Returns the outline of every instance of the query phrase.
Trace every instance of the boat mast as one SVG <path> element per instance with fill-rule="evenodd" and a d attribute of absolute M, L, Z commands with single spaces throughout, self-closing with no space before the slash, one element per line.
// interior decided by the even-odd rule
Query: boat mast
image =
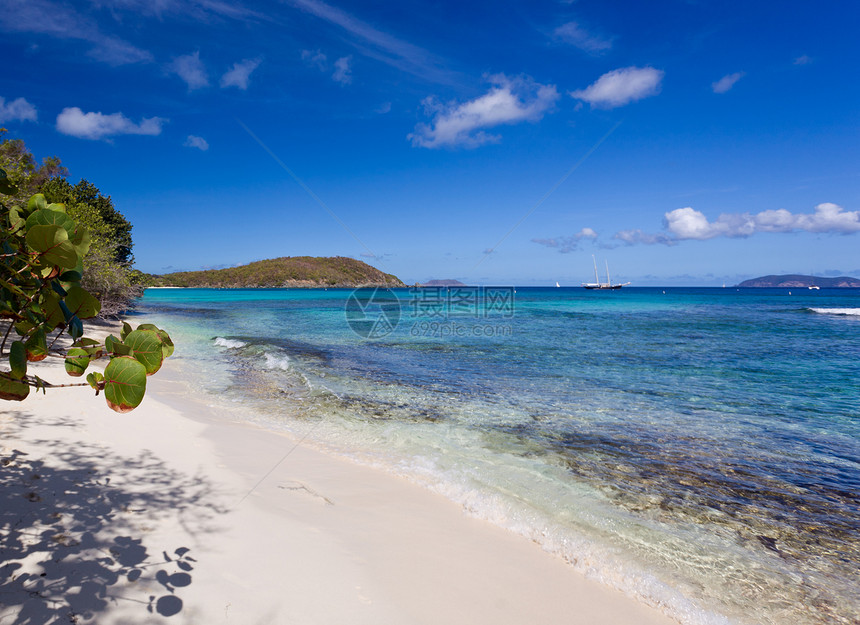
<path fill-rule="evenodd" d="M 597 268 L 595 255 L 593 254 L 592 256 L 593 258 L 595 274 L 595 283 L 599 285 L 599 278 Z"/>
<path fill-rule="evenodd" d="M 607 281 L 607 285 L 611 286 L 611 282 L 609 273 L 608 264 L 608 260 L 605 260 L 606 264 Z"/>

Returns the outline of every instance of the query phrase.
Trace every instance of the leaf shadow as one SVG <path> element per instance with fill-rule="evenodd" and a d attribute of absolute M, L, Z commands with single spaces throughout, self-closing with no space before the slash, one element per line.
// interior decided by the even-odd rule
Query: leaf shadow
<path fill-rule="evenodd" d="M 153 545 L 148 533 L 161 519 L 177 520 L 189 538 L 218 531 L 217 518 L 229 510 L 216 502 L 224 499 L 207 477 L 179 472 L 145 450 L 134 456 L 123 456 L 88 442 L 26 441 L 37 446 L 39 458 L 17 448 L 14 439 L 34 416 L 21 410 L 3 421 L 0 437 L 0 624 L 26 625 L 87 622 L 113 606 L 139 604 L 141 622 L 151 613 L 172 617 L 183 609 L 181 591 L 192 583 L 197 562 L 188 545 Z"/>

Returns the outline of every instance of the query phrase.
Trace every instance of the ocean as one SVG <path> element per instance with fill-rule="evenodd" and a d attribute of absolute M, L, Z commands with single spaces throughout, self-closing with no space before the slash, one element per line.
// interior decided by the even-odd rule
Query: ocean
<path fill-rule="evenodd" d="M 200 394 L 240 418 L 292 433 L 306 443 L 402 475 L 461 504 L 470 513 L 530 538 L 590 577 L 617 588 L 688 624 L 860 623 L 860 289 L 625 288 L 618 291 L 589 291 L 579 288 L 440 288 L 381 290 L 262 289 L 254 290 L 148 289 L 131 323 L 150 321 L 168 330 L 177 346 L 175 358 Z"/>

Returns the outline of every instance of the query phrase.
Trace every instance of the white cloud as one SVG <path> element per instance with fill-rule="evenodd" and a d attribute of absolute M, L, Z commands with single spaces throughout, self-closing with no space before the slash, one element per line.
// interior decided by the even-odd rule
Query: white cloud
<path fill-rule="evenodd" d="M 11 101 L 7 104 L 4 98 L 0 96 L 0 123 L 4 123 L 10 121 L 37 121 L 37 112 L 36 108 L 22 97 L 16 99 Z"/>
<path fill-rule="evenodd" d="M 54 38 L 84 41 L 95 46 L 87 53 L 90 57 L 114 66 L 139 62 L 147 62 L 152 60 L 152 54 L 118 38 L 103 33 L 95 20 L 74 10 L 66 3 L 56 3 L 49 0 L 4 0 L 3 9 L 0 13 L 0 30 L 8 32 L 20 32 L 46 35 Z"/>
<path fill-rule="evenodd" d="M 627 230 L 616 233 L 613 237 L 629 244 L 653 244 L 657 243 L 670 245 L 683 240 L 706 240 L 718 237 L 741 238 L 764 232 L 771 233 L 808 232 L 846 235 L 860 232 L 860 211 L 846 211 L 838 205 L 831 203 L 822 203 L 816 206 L 813 213 L 792 213 L 786 209 L 766 210 L 755 214 L 747 213 L 726 213 L 719 215 L 715 221 L 711 221 L 701 212 L 690 207 L 678 208 L 664 214 L 664 228 L 669 233 L 648 234 L 638 230 Z"/>
<path fill-rule="evenodd" d="M 375 112 L 379 114 L 386 114 L 390 112 L 392 108 L 392 104 L 390 101 L 386 101 L 376 108 Z"/>
<path fill-rule="evenodd" d="M 576 22 L 572 21 L 558 27 L 554 32 L 555 36 L 565 41 L 586 52 L 594 54 L 600 53 L 610 49 L 613 41 L 591 34 Z"/>
<path fill-rule="evenodd" d="M 794 59 L 793 64 L 796 65 L 806 65 L 812 63 L 812 58 L 807 55 L 802 55 Z"/>
<path fill-rule="evenodd" d="M 651 67 L 628 67 L 611 71 L 603 75 L 595 82 L 585 89 L 571 92 L 572 97 L 588 102 L 594 108 L 603 108 L 608 109 L 618 107 L 643 98 L 655 95 L 659 93 L 664 72 Z"/>
<path fill-rule="evenodd" d="M 445 146 L 457 146 L 474 147 L 490 142 L 497 142 L 501 137 L 485 133 L 482 129 L 505 124 L 510 125 L 525 121 L 536 122 L 552 107 L 559 96 L 555 85 L 542 85 L 526 77 L 511 79 L 502 74 L 489 76 L 489 81 L 493 86 L 487 93 L 473 100 L 460 104 L 452 103 L 444 105 L 432 98 L 424 99 L 425 111 L 436 114 L 431 125 L 419 123 L 408 137 L 414 146 L 433 148 Z"/>
<path fill-rule="evenodd" d="M 249 83 L 250 74 L 260 65 L 261 59 L 258 58 L 254 59 L 247 59 L 233 64 L 232 68 L 221 77 L 220 84 L 220 88 L 236 87 L 242 90 L 247 90 Z"/>
<path fill-rule="evenodd" d="M 335 70 L 332 76 L 333 80 L 342 84 L 348 84 L 352 81 L 351 72 L 351 63 L 352 59 L 351 55 L 346 57 L 341 57 L 334 62 Z"/>
<path fill-rule="evenodd" d="M 200 149 L 201 151 L 205 151 L 209 149 L 209 145 L 207 141 L 201 137 L 193 135 L 189 135 L 183 145 L 186 147 L 190 147 Z"/>
<path fill-rule="evenodd" d="M 674 245 L 675 241 L 667 235 L 662 233 L 651 234 L 643 232 L 641 229 L 632 229 L 618 232 L 612 237 L 629 245 L 642 244 L 657 244 Z"/>
<path fill-rule="evenodd" d="M 204 65 L 199 57 L 199 51 L 191 54 L 180 56 L 174 59 L 168 67 L 170 71 L 177 74 L 188 85 L 189 91 L 207 86 L 209 84 L 208 75 Z"/>
<path fill-rule="evenodd" d="M 327 67 L 327 56 L 319 50 L 312 51 L 308 50 L 303 50 L 301 53 L 301 57 L 308 65 L 316 67 L 321 71 L 325 71 Z"/>
<path fill-rule="evenodd" d="M 579 242 L 583 239 L 597 240 L 598 235 L 592 228 L 585 227 L 578 233 L 572 236 L 565 236 L 546 239 L 535 238 L 531 241 L 550 248 L 558 249 L 559 253 L 569 253 L 578 249 Z"/>
<path fill-rule="evenodd" d="M 745 74 L 745 72 L 736 72 L 725 76 L 711 85 L 714 93 L 722 94 L 730 90 Z"/>
<path fill-rule="evenodd" d="M 56 129 L 61 133 L 85 139 L 99 139 L 110 136 L 127 134 L 146 135 L 160 135 L 161 127 L 167 120 L 156 117 L 142 119 L 139 124 L 135 124 L 121 113 L 106 115 L 99 112 L 84 113 L 79 107 L 67 107 L 56 118 Z"/>

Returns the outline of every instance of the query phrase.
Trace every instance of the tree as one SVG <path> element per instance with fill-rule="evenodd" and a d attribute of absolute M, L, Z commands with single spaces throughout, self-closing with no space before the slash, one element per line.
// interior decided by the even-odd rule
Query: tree
<path fill-rule="evenodd" d="M 0 369 L 0 399 L 18 401 L 26 400 L 31 388 L 43 389 L 58 386 L 91 386 L 98 393 L 103 391 L 109 407 L 119 412 L 127 412 L 139 405 L 145 393 L 146 378 L 159 370 L 165 358 L 173 353 L 173 343 L 166 332 L 150 324 L 143 324 L 134 329 L 125 322 L 120 337 L 109 335 L 103 343 L 84 337 L 82 320 L 97 316 L 101 309 L 101 302 L 81 286 L 84 262 L 92 243 L 90 232 L 68 214 L 63 203 L 48 203 L 43 194 L 34 194 L 25 205 L 13 204 L 20 191 L 4 170 L 0 170 L 0 318 L 7 321 L 0 344 L 0 358 L 5 357 L 10 370 Z M 63 356 L 67 373 L 74 377 L 83 376 L 91 362 L 107 356 L 110 360 L 103 373 L 91 372 L 81 384 L 53 385 L 27 372 L 28 362 L 40 361 L 50 356 Z M 73 341 L 71 348 L 65 351 L 54 349 L 57 341 L 66 332 Z M 19 338 L 9 341 L 13 330 Z"/>
<path fill-rule="evenodd" d="M 97 187 L 86 180 L 82 180 L 75 185 L 71 185 L 64 177 L 54 177 L 42 184 L 40 189 L 48 203 L 64 204 L 67 214 L 89 230 L 92 240 L 89 252 L 84 259 L 84 275 L 82 286 L 96 296 L 102 303 L 101 316 L 115 316 L 127 309 L 134 298 L 140 296 L 141 290 L 132 280 L 133 276 L 130 266 L 133 259 L 132 225 L 114 206 L 110 196 L 103 196 Z"/>
<path fill-rule="evenodd" d="M 42 165 L 38 165 L 34 157 L 26 147 L 23 141 L 19 139 L 3 139 L 8 131 L 4 128 L 0 128 L 0 168 L 6 172 L 7 180 L 15 187 L 14 200 L 20 204 L 26 204 L 28 198 L 39 191 L 40 187 L 51 178 L 66 176 L 69 172 L 62 166 L 59 157 L 48 157 L 44 159 Z"/>

